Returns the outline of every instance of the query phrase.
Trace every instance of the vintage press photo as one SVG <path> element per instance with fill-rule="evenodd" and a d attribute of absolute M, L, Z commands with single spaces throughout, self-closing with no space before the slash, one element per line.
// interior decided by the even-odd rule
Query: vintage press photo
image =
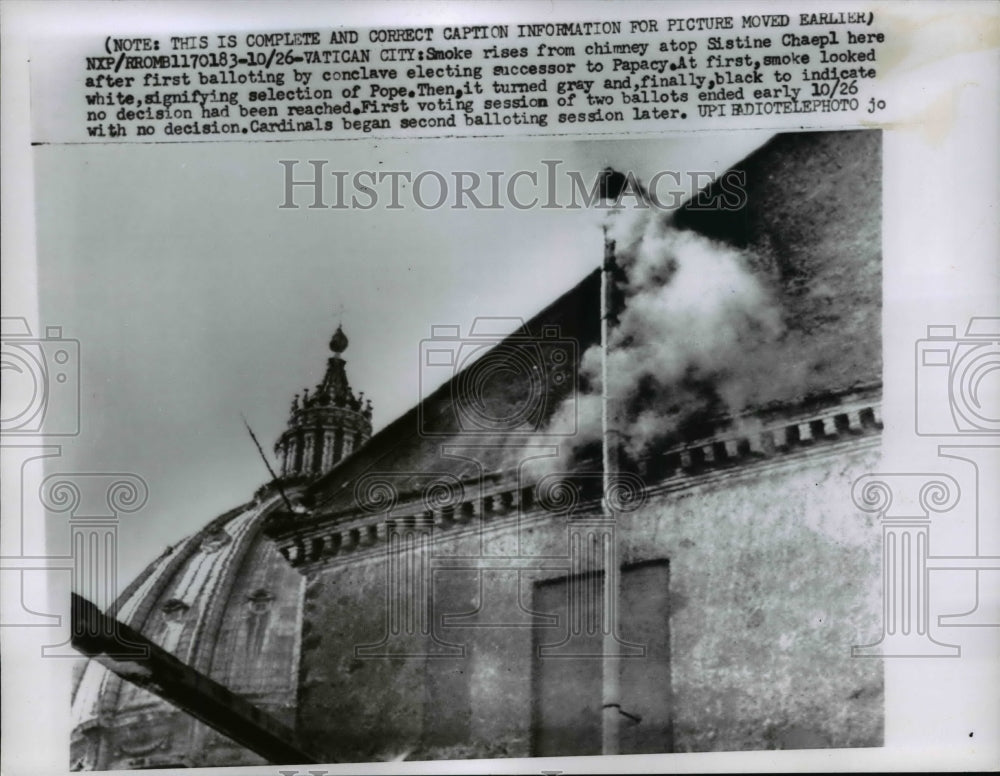
<path fill-rule="evenodd" d="M 880 538 L 873 519 L 856 519 L 850 483 L 877 467 L 881 376 L 881 132 L 872 130 L 598 141 L 438 141 L 351 153 L 393 171 L 406 164 L 435 174 L 374 208 L 334 208 L 339 191 L 306 185 L 314 170 L 348 163 L 344 199 L 362 199 L 343 145 L 213 148 L 45 149 L 39 153 L 39 180 L 70 178 L 40 208 L 43 303 L 90 347 L 80 383 L 114 374 L 98 396 L 83 397 L 95 438 L 87 459 L 126 455 L 153 489 L 175 480 L 142 533 L 119 526 L 120 592 L 111 607 L 117 619 L 294 732 L 295 746 L 322 762 L 598 755 L 611 725 L 620 754 L 879 746 L 883 737 L 882 663 L 853 659 L 847 648 L 858 633 L 878 633 Z M 265 760 L 95 659 L 78 665 L 72 700 L 71 766 L 74 770 L 257 764 Z M 438 206 L 436 187 L 493 170 L 538 173 L 539 186 L 506 189 L 493 209 L 488 188 Z M 138 188 L 104 171 L 127 160 Z M 517 209 L 537 195 L 545 208 Z"/>
<path fill-rule="evenodd" d="M 434 20 L 352 8 L 349 24 L 378 45 L 427 45 L 430 26 L 451 23 L 490 64 L 524 57 L 486 38 L 515 30 L 533 59 L 557 62 L 538 83 L 594 122 L 603 98 L 594 82 L 559 80 L 569 46 L 597 36 L 575 67 L 594 73 L 589 57 L 631 57 L 607 87 L 644 95 L 699 77 L 641 71 L 646 36 L 658 34 L 712 79 L 704 108 L 630 108 L 618 123 L 549 126 L 527 107 L 506 125 L 381 134 L 379 120 L 336 116 L 329 138 L 289 129 L 218 83 L 188 84 L 159 61 L 152 37 L 180 30 L 169 56 L 186 57 L 237 30 L 251 50 L 312 45 L 306 29 L 338 26 L 298 7 L 284 26 L 211 14 L 182 24 L 169 14 L 146 38 L 107 28 L 130 48 L 118 58 L 56 57 L 35 39 L 30 139 L 28 259 L 12 267 L 5 238 L 4 277 L 31 288 L 31 305 L 5 291 L 3 316 L 4 728 L 11 774 L 43 761 L 54 772 L 236 768 L 241 773 L 633 771 L 892 768 L 984 762 L 996 748 L 996 712 L 978 684 L 996 675 L 998 495 L 987 474 L 998 464 L 996 254 L 988 233 L 996 150 L 973 162 L 966 149 L 997 124 L 974 89 L 996 94 L 995 78 L 931 104 L 912 96 L 927 61 L 962 56 L 966 74 L 983 72 L 973 10 L 929 43 L 926 20 L 845 3 L 816 16 L 791 6 L 724 5 L 703 16 L 671 3 L 623 14 L 620 40 L 608 6 L 563 4 L 550 11 L 443 5 Z M 769 54 L 799 63 L 804 51 L 901 87 L 856 95 L 803 68 L 803 76 L 831 93 L 773 95 L 795 114 L 783 120 L 731 74 L 763 39 L 782 43 Z M 88 111 L 129 115 L 128 77 L 173 106 L 168 125 L 89 119 L 84 133 L 52 90 L 87 60 Z M 31 731 L 9 709 L 27 707 L 29 675 L 52 725 Z M 432 98 L 467 122 L 474 87 L 445 87 Z M 971 198 L 934 199 L 927 182 L 974 181 Z M 327 69 L 378 83 L 382 75 L 345 60 Z M 321 88 L 300 75 L 247 88 Z M 129 76 L 126 56 L 151 57 L 153 74 Z M 198 136 L 226 125 L 243 139 Z M 382 111 L 381 95 L 359 110 Z"/>

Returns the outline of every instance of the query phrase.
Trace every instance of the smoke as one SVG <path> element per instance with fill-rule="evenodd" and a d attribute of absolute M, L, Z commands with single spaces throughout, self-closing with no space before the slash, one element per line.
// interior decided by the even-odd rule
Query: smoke
<path fill-rule="evenodd" d="M 681 438 L 698 423 L 723 416 L 736 417 L 748 407 L 773 395 L 774 383 L 796 377 L 783 372 L 778 355 L 785 330 L 781 310 L 769 278 L 754 269 L 765 263 L 751 253 L 672 226 L 671 218 L 649 207 L 610 210 L 603 223 L 607 239 L 613 241 L 619 273 L 615 283 L 617 316 L 610 329 L 607 371 L 612 423 L 620 433 L 627 454 L 637 459 L 652 446 Z M 580 394 L 557 409 L 548 427 L 555 432 L 565 429 L 575 414 L 578 431 L 573 444 L 576 450 L 601 440 L 601 346 L 594 345 L 582 355 Z"/>

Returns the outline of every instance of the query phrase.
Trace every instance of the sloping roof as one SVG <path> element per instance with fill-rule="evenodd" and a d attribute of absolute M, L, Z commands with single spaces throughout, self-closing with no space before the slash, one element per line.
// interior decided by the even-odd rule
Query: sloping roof
<path fill-rule="evenodd" d="M 448 473 L 460 478 L 477 473 L 469 462 L 441 455 L 447 446 L 483 446 L 475 453 L 487 471 L 503 468 L 513 452 L 527 443 L 538 444 L 563 438 L 545 433 L 547 425 L 563 400 L 572 392 L 582 353 L 590 346 L 600 341 L 600 273 L 597 269 L 512 334 L 498 342 L 496 349 L 465 369 L 465 377 L 473 376 L 477 369 L 485 378 L 491 377 L 489 360 L 503 348 L 524 353 L 504 379 L 488 379 L 483 383 L 458 375 L 444 383 L 424 400 L 374 435 L 362 448 L 310 487 L 315 507 L 329 512 L 354 506 L 353 484 L 360 475 L 372 472 L 392 473 L 397 488 L 403 490 L 429 473 Z M 529 405 L 538 412 L 530 416 L 525 427 L 512 431 L 502 423 L 487 431 L 477 429 L 477 422 L 516 413 L 520 405 Z M 547 356 L 551 349 L 567 353 L 570 360 L 554 370 Z M 488 416 L 476 415 L 476 397 L 489 404 Z M 461 343 L 447 340 L 441 347 L 456 349 Z M 540 378 L 532 376 L 535 366 L 546 373 Z M 470 397 L 478 385 L 484 393 Z M 557 383 L 556 374 L 570 378 Z M 537 433 L 526 433 L 526 429 L 537 429 Z"/>

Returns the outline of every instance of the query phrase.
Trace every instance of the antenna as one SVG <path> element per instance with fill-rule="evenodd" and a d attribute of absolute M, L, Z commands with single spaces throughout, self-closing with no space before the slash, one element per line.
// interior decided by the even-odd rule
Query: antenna
<path fill-rule="evenodd" d="M 240 415 L 243 422 L 277 488 L 288 511 L 293 512 L 295 511 L 281 486 L 280 481 L 271 466 L 260 444 L 250 426 L 244 414 L 241 411 Z"/>

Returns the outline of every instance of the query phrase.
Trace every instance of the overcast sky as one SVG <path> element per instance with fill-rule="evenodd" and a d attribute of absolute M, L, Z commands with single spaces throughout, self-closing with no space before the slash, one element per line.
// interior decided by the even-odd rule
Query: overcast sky
<path fill-rule="evenodd" d="M 66 442 L 58 471 L 134 472 L 148 481 L 150 497 L 144 510 L 122 518 L 120 579 L 123 586 L 165 548 L 245 500 L 269 477 L 239 418 L 245 412 L 267 452 L 283 428 L 293 394 L 323 378 L 329 337 L 340 319 L 351 342 L 345 356 L 351 385 L 373 400 L 376 431 L 418 401 L 418 345 L 434 324 L 460 324 L 465 332 L 476 315 L 529 317 L 600 264 L 603 244 L 594 214 L 572 209 L 423 210 L 403 191 L 403 210 L 308 209 L 309 192 L 297 193 L 301 209 L 278 209 L 284 197 L 282 159 L 298 159 L 297 176 L 306 177 L 310 158 L 327 160 L 326 170 L 437 171 L 450 178 L 455 171 L 546 172 L 541 160 L 561 160 L 560 172 L 576 169 L 588 182 L 607 164 L 647 179 L 657 171 L 723 171 L 767 140 L 767 133 L 732 133 L 643 140 L 438 140 L 415 142 L 212 143 L 36 147 L 35 152 L 41 325 L 62 325 L 64 335 L 81 341 L 81 435 Z M 434 199 L 436 186 L 428 180 L 424 197 Z"/>

